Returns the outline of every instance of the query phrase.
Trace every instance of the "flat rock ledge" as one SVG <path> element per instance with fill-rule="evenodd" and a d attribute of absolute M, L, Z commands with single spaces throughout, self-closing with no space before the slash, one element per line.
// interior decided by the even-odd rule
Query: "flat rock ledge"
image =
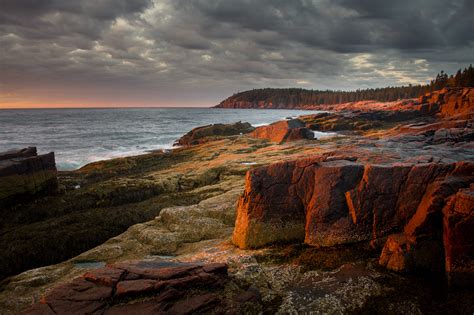
<path fill-rule="evenodd" d="M 253 289 L 246 290 L 234 285 L 232 293 L 225 289 L 231 281 L 227 272 L 227 265 L 222 263 L 197 264 L 156 261 L 130 261 L 118 263 L 90 271 L 68 283 L 57 286 L 51 290 L 37 303 L 33 305 L 21 314 L 188 314 L 208 312 L 217 313 L 227 310 L 233 310 L 237 312 L 248 310 L 249 304 L 258 305 L 259 293 Z"/>

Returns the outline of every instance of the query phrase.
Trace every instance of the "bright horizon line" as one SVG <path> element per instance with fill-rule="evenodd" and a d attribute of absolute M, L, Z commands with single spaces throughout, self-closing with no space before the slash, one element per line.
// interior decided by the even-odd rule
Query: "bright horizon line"
<path fill-rule="evenodd" d="M 212 108 L 215 106 L 67 106 L 61 107 L 63 106 L 55 107 L 18 107 L 1 107 L 0 105 L 0 110 L 11 110 L 34 109 L 120 109 L 125 108 L 132 109 L 137 108 L 135 109 L 152 108 L 166 108 L 170 109 L 175 108 Z"/>

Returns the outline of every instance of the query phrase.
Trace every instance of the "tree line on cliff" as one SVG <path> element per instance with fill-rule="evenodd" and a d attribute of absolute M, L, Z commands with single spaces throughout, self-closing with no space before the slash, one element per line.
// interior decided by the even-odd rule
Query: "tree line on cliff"
<path fill-rule="evenodd" d="M 231 105 L 240 102 L 251 103 L 256 105 L 260 102 L 271 103 L 275 105 L 284 104 L 290 107 L 308 105 L 335 104 L 360 101 L 364 100 L 387 101 L 393 101 L 403 99 L 415 98 L 428 92 L 441 89 L 445 87 L 474 87 L 474 69 L 471 65 L 463 70 L 459 69 L 455 75 L 449 75 L 442 70 L 429 84 L 423 85 L 413 85 L 394 87 L 359 89 L 354 91 L 328 90 L 309 90 L 298 88 L 273 88 L 255 89 L 237 93 L 220 103 L 218 107 L 234 107 Z"/>
<path fill-rule="evenodd" d="M 449 77 L 447 73 L 442 71 L 437 75 L 435 79 L 431 81 L 429 86 L 431 91 L 441 89 L 445 87 L 474 87 L 474 69 L 472 64 L 467 68 L 463 68 L 465 70 L 459 69 L 454 76 L 452 73 Z"/>

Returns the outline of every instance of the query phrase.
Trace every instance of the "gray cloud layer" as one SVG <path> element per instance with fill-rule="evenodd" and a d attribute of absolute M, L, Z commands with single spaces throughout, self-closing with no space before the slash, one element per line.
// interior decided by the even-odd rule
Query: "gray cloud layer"
<path fill-rule="evenodd" d="M 474 0 L 401 0 L 397 1 L 365 0 L 301 0 L 297 1 L 273 0 L 134 0 L 0 0 L 0 37 L 1 61 L 0 102 L 49 102 L 56 100 L 77 105 L 105 103 L 120 105 L 165 105 L 186 104 L 213 105 L 230 93 L 255 87 L 280 86 L 299 86 L 307 88 L 347 89 L 424 82 L 440 70 L 451 71 L 473 62 L 474 49 Z"/>

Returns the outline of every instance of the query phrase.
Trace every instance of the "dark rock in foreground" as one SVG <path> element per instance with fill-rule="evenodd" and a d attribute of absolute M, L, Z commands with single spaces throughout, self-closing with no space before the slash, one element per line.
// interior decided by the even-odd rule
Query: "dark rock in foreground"
<path fill-rule="evenodd" d="M 151 261 L 137 261 L 120 263 L 88 272 L 81 277 L 75 279 L 71 282 L 57 286 L 50 291 L 37 303 L 22 314 L 83 314 L 90 313 L 113 314 L 188 314 L 208 312 L 215 313 L 222 313 L 226 311 L 232 311 L 236 313 L 252 310 L 259 311 L 259 293 L 251 289 L 244 289 L 234 284 L 232 287 L 235 292 L 224 294 L 224 287 L 231 281 L 227 274 L 227 264 L 215 263 L 200 265 L 194 264 Z"/>
<path fill-rule="evenodd" d="M 180 145 L 185 146 L 194 145 L 206 142 L 213 138 L 218 137 L 245 134 L 253 131 L 255 128 L 250 124 L 246 122 L 243 123 L 239 121 L 239 122 L 232 124 L 213 124 L 195 128 L 190 131 L 181 138 L 177 140 L 176 145 Z"/>
<path fill-rule="evenodd" d="M 39 156 L 35 147 L 30 147 L 19 150 L 13 150 L 0 153 L 0 206 L 7 206 L 16 203 L 20 200 L 31 199 L 38 195 L 56 191 L 58 186 L 57 177 L 57 171 L 53 152 Z"/>

